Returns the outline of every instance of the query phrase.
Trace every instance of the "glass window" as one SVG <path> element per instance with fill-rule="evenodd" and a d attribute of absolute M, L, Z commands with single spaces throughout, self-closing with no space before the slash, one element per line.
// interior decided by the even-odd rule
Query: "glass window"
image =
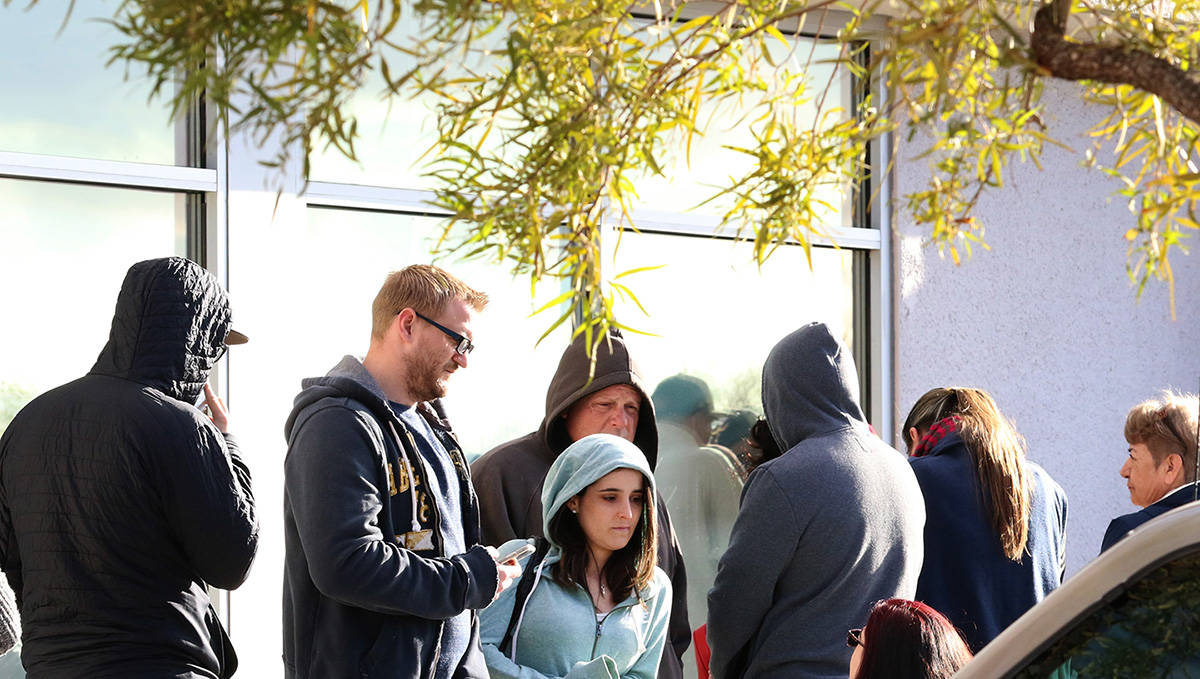
<path fill-rule="evenodd" d="M 724 553 L 738 508 L 742 483 L 750 468 L 760 460 L 744 439 L 761 412 L 761 368 L 771 348 L 783 337 L 806 322 L 825 321 L 849 346 L 853 346 L 853 282 L 852 251 L 814 247 L 811 271 L 803 247 L 780 247 L 760 270 L 753 261 L 751 243 L 707 237 L 624 232 L 615 255 L 614 273 L 662 265 L 659 269 L 638 272 L 619 280 L 630 286 L 649 317 L 630 299 L 614 308 L 619 322 L 653 335 L 625 333 L 630 351 L 655 395 L 659 442 L 656 478 L 683 552 L 688 576 L 688 614 L 695 628 L 707 620 L 707 593 L 714 583 L 719 557 Z M 697 390 L 673 379 L 670 387 L 662 381 L 680 373 L 705 383 L 711 394 L 716 412 L 705 412 L 696 400 Z M 690 651 L 684 662 L 688 677 L 695 677 L 695 663 Z"/>
<path fill-rule="evenodd" d="M 1033 679 L 1084 679 L 1094 677 L 1152 677 L 1169 679 L 1200 676 L 1200 636 L 1194 633 L 1200 623 L 1200 554 L 1193 554 L 1175 560 L 1152 571 L 1127 590 L 1092 613 L 1019 672 L 1018 677 Z"/>
<path fill-rule="evenodd" d="M 358 118 L 359 134 L 355 149 L 360 162 L 350 161 L 334 148 L 317 147 L 312 159 L 312 180 L 433 190 L 437 186 L 434 178 L 422 176 L 431 158 L 426 155 L 436 137 L 436 97 L 428 93 L 417 96 L 388 96 L 383 78 L 374 72 L 351 102 L 350 111 Z M 631 201 L 634 207 L 659 213 L 691 212 L 719 217 L 734 203 L 728 196 L 697 207 L 720 187 L 728 186 L 730 179 L 751 170 L 753 158 L 728 148 L 754 145 L 746 112 L 763 97 L 747 94 L 739 100 L 703 104 L 698 119 L 704 132 L 693 137 L 689 147 L 683 132 L 671 137 L 664 155 L 658 159 L 663 175 L 648 174 L 630 178 L 639 196 Z M 797 36 L 786 46 L 775 41 L 767 43 L 777 67 L 762 64 L 760 68 L 776 68 L 783 73 L 805 73 L 814 93 L 830 84 L 828 92 L 819 101 L 826 109 L 848 111 L 853 78 L 847 70 L 832 63 L 839 55 L 839 45 L 833 41 Z M 849 186 L 829 185 L 818 196 L 829 208 L 825 226 L 850 226 Z M 818 101 L 815 97 L 795 108 L 795 116 L 801 125 L 814 125 Z M 414 62 L 401 54 L 390 58 L 391 71 L 399 74 Z M 494 132 L 484 145 L 485 151 L 502 152 L 501 135 Z M 487 71 L 487 62 L 472 65 L 474 72 Z M 500 41 L 500 33 L 487 36 L 484 40 Z"/>
<path fill-rule="evenodd" d="M 61 34 L 57 34 L 67 12 L 68 3 L 40 2 L 27 9 L 22 1 L 0 9 L 0 90 L 6 94 L 0 112 L 0 150 L 7 151 L 176 165 L 175 135 L 168 116 L 169 106 L 161 97 L 149 103 L 150 84 L 143 76 L 126 79 L 123 64 L 116 63 L 106 69 L 110 47 L 118 42 L 121 36 L 103 20 L 110 19 L 116 5 L 95 0 L 76 0 L 70 18 Z"/>
<path fill-rule="evenodd" d="M 108 338 L 116 297 L 127 268 L 138 260 L 185 253 L 184 227 L 176 219 L 177 204 L 185 198 L 168 193 L 116 189 L 18 180 L 0 179 L 0 204 L 5 207 L 0 226 L 0 290 L 4 291 L 4 317 L 14 320 L 0 336 L 0 431 L 23 405 L 39 393 L 87 373 Z"/>
<path fill-rule="evenodd" d="M 367 82 L 350 101 L 349 110 L 357 119 L 359 129 L 354 149 L 359 162 L 350 160 L 334 147 L 316 146 L 311 159 L 311 179 L 315 181 L 433 190 L 435 183 L 432 178 L 423 176 L 429 158 L 424 156 L 437 136 L 436 98 L 429 94 L 390 97 L 382 76 L 373 71 L 368 77 Z M 410 59 L 398 55 L 389 59 L 390 67 L 395 74 L 411 67 Z"/>
<path fill-rule="evenodd" d="M 822 320 L 849 345 L 853 347 L 852 251 L 829 248 L 812 248 L 812 271 L 801 246 L 780 247 L 759 270 L 753 260 L 751 244 L 727 239 L 626 231 L 621 237 L 614 261 L 614 273 L 655 266 L 662 268 L 635 273 L 620 280 L 631 288 L 649 317 L 630 300 L 618 304 L 616 312 L 620 322 L 656 336 L 627 333 L 628 343 L 650 384 L 682 371 L 702 378 L 709 383 L 718 411 L 743 408 L 761 412 L 760 389 L 761 368 L 768 352 L 785 335 L 808 321 Z"/>
<path fill-rule="evenodd" d="M 15 647 L 0 657 L 0 679 L 23 679 L 26 675 L 20 660 L 21 645 L 19 642 Z"/>
<path fill-rule="evenodd" d="M 754 141 L 748 112 L 762 101 L 762 95 L 746 94 L 739 100 L 702 103 L 697 119 L 699 128 L 703 133 L 694 135 L 689 148 L 685 133 L 681 131 L 672 137 L 673 144 L 659 160 L 663 175 L 647 174 L 633 180 L 638 196 L 632 203 L 637 208 L 659 212 L 693 211 L 699 214 L 721 217 L 734 203 L 733 196 L 724 196 L 699 206 L 720 188 L 727 187 L 753 168 L 754 158 L 730 148 L 753 148 Z M 822 99 L 815 96 L 794 109 L 794 118 L 800 127 L 817 126 L 816 117 L 818 102 L 827 110 L 849 111 L 852 76 L 844 67 L 836 69 L 832 61 L 838 58 L 840 46 L 835 42 L 796 36 L 790 40 L 791 50 L 776 41 L 767 43 L 781 73 L 804 73 L 811 92 L 820 93 L 828 82 L 829 88 Z M 828 218 L 824 220 L 824 226 L 850 226 L 846 201 L 850 195 L 849 186 L 827 185 L 817 196 L 828 206 Z"/>

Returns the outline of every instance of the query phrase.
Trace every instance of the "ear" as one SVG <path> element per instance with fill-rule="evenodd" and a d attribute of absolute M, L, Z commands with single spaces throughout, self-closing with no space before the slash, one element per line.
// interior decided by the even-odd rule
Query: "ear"
<path fill-rule="evenodd" d="M 908 447 L 910 451 L 917 443 L 919 439 L 919 433 L 916 427 L 910 427 L 908 431 L 908 435 L 909 441 Z"/>
<path fill-rule="evenodd" d="M 573 512 L 577 512 L 579 503 L 577 498 L 571 498 L 565 505 L 569 510 Z"/>
<path fill-rule="evenodd" d="M 1164 462 L 1164 470 L 1168 476 L 1173 476 L 1177 473 L 1180 473 L 1181 480 L 1185 476 L 1182 472 L 1183 465 L 1183 461 L 1180 455 L 1172 453 L 1168 455 Z"/>
<path fill-rule="evenodd" d="M 403 339 L 410 339 L 413 331 L 413 325 L 416 319 L 414 311 L 407 307 L 393 318 L 393 328 Z"/>

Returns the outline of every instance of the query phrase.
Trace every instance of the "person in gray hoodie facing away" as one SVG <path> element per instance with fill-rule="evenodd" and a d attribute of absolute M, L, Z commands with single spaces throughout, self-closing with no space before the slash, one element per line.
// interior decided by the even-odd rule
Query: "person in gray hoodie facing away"
<path fill-rule="evenodd" d="M 747 480 L 729 546 L 719 564 L 715 585 L 709 594 L 708 639 L 711 649 L 710 671 L 714 679 L 733 679 L 739 677 L 844 678 L 852 650 L 845 643 L 846 630 L 860 626 L 875 601 L 892 598 L 913 598 L 922 563 L 925 511 L 920 488 L 906 459 L 871 433 L 858 402 L 858 380 L 849 351 L 822 323 L 811 323 L 786 336 L 772 349 L 763 368 L 762 399 L 773 436 L 785 454 L 758 467 Z"/>

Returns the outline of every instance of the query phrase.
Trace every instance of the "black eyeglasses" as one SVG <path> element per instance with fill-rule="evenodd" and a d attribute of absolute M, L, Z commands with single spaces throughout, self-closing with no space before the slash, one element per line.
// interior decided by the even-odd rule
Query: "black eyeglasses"
<path fill-rule="evenodd" d="M 847 646 L 853 648 L 862 645 L 862 628 L 848 629 L 846 641 Z"/>
<path fill-rule="evenodd" d="M 475 347 L 472 341 L 461 334 L 450 329 L 414 310 L 415 315 L 441 331 L 454 341 L 456 344 L 455 348 L 456 352 L 464 356 L 472 352 Z"/>

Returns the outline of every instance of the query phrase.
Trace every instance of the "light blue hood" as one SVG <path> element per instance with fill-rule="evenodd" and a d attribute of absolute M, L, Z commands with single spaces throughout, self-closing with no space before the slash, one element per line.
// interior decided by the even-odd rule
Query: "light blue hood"
<path fill-rule="evenodd" d="M 653 476 L 646 458 L 635 444 L 617 436 L 609 434 L 595 434 L 580 439 L 568 446 L 552 465 L 545 478 L 542 494 L 543 518 L 543 533 L 550 536 L 549 522 L 567 501 L 607 474 L 615 470 L 625 468 L 637 470 L 647 479 L 650 486 L 647 497 L 656 497 Z"/>
<path fill-rule="evenodd" d="M 522 576 L 534 580 L 523 608 L 516 610 L 516 586 L 507 588 L 481 615 L 480 640 L 492 679 L 656 679 L 661 656 L 665 648 L 672 597 L 671 583 L 661 568 L 657 568 L 646 589 L 631 594 L 598 619 L 590 595 L 581 585 L 561 585 L 547 570 L 561 557 L 561 549 L 555 544 L 535 570 Z M 570 499 L 613 470 L 628 468 L 641 472 L 651 485 L 649 497 L 653 496 L 653 478 L 646 458 L 635 444 L 609 434 L 597 434 L 583 438 L 567 447 L 553 464 L 546 476 L 542 497 L 547 535 L 549 519 Z M 507 655 L 498 648 L 515 615 L 516 625 Z"/>

